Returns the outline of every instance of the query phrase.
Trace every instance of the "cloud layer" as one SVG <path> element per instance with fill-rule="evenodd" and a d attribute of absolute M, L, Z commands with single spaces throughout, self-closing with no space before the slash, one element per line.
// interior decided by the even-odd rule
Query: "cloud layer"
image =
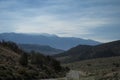
<path fill-rule="evenodd" d="M 28 33 L 44 33 L 55 34 L 61 36 L 67 36 L 76 37 L 87 38 L 96 40 L 101 41 L 108 41 L 120 39 L 120 35 L 119 37 L 120 31 L 120 9 L 119 11 L 120 5 L 120 1 L 118 0 L 33 0 L 0 0 L 0 31 L 1 33 L 5 32 L 9 32 Z"/>

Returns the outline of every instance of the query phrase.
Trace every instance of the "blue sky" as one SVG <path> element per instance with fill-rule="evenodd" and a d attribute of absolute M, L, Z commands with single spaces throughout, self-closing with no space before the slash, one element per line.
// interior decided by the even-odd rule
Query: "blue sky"
<path fill-rule="evenodd" d="M 0 33 L 8 32 L 27 33 L 44 33 L 55 34 L 59 36 L 70 37 L 76 37 L 88 39 L 91 39 L 103 42 L 109 41 L 116 40 L 120 39 L 120 0 L 0 0 Z"/>

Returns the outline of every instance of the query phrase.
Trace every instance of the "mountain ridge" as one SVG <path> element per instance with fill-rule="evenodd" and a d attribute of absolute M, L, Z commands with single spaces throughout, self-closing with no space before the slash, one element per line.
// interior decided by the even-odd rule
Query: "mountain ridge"
<path fill-rule="evenodd" d="M 59 54 L 54 55 L 54 57 L 55 57 L 62 62 L 69 63 L 69 62 L 73 62 L 77 61 L 90 59 L 97 58 L 107 57 L 120 56 L 120 40 L 116 41 L 111 42 L 98 45 L 94 46 L 86 45 L 79 45 L 70 49 L 70 50 L 64 52 Z"/>
<path fill-rule="evenodd" d="M 45 55 L 52 55 L 64 52 L 64 50 L 53 48 L 47 45 L 43 45 L 35 44 L 18 44 L 18 46 L 21 46 L 19 47 L 25 51 L 30 52 L 32 51 L 39 52 Z"/>
<path fill-rule="evenodd" d="M 17 43 L 20 44 L 37 44 L 44 45 L 48 45 L 54 48 L 65 50 L 67 50 L 71 48 L 80 44 L 87 45 L 97 45 L 102 43 L 93 40 L 77 38 L 73 37 L 61 37 L 54 35 L 48 36 L 50 37 L 40 34 L 35 35 L 33 34 L 34 35 L 29 34 L 19 33 L 1 33 L 0 36 L 0 40 L 12 41 Z"/>

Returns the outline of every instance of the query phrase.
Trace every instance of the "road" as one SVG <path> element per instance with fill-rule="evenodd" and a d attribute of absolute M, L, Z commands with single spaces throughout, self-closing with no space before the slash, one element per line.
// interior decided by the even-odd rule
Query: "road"
<path fill-rule="evenodd" d="M 80 80 L 81 75 L 82 76 L 83 76 L 87 75 L 83 72 L 82 71 L 70 70 L 69 73 L 68 72 L 65 78 L 50 79 L 40 79 L 43 80 L 72 80 L 70 79 L 75 80 Z"/>

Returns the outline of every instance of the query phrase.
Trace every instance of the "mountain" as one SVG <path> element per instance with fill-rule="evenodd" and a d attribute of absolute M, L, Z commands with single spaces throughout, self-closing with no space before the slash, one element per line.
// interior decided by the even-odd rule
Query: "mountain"
<path fill-rule="evenodd" d="M 94 46 L 86 45 L 80 45 L 70 49 L 70 50 L 67 51 L 60 54 L 54 55 L 54 57 L 55 57 L 62 62 L 66 63 L 78 61 L 90 59 L 96 58 L 111 57 L 116 56 L 120 56 L 120 40 L 116 41 L 111 42 L 98 45 Z"/>
<path fill-rule="evenodd" d="M 33 51 L 39 52 L 45 55 L 51 55 L 61 53 L 65 51 L 58 49 L 56 49 L 46 45 L 45 47 L 45 45 L 41 45 L 29 44 L 19 44 L 20 48 L 24 49 L 23 50 L 28 52 Z"/>
<path fill-rule="evenodd" d="M 97 45 L 101 43 L 93 40 L 91 40 L 87 39 L 89 40 L 83 39 L 72 37 L 59 37 L 55 35 L 45 34 L 30 34 L 16 33 L 1 33 L 0 36 L 0 40 L 12 41 L 20 44 L 35 44 L 46 45 L 50 46 L 54 48 L 65 50 L 67 50 L 71 48 L 80 44 L 85 45 Z"/>
<path fill-rule="evenodd" d="M 49 56 L 45 56 L 39 53 L 31 52 L 32 53 L 27 53 L 20 49 L 15 43 L 9 41 L 7 42 L 4 41 L 0 42 L 0 80 L 37 80 L 39 79 L 61 77 L 65 76 L 66 72 L 70 69 L 61 66 L 59 61 L 56 60 Z"/>

